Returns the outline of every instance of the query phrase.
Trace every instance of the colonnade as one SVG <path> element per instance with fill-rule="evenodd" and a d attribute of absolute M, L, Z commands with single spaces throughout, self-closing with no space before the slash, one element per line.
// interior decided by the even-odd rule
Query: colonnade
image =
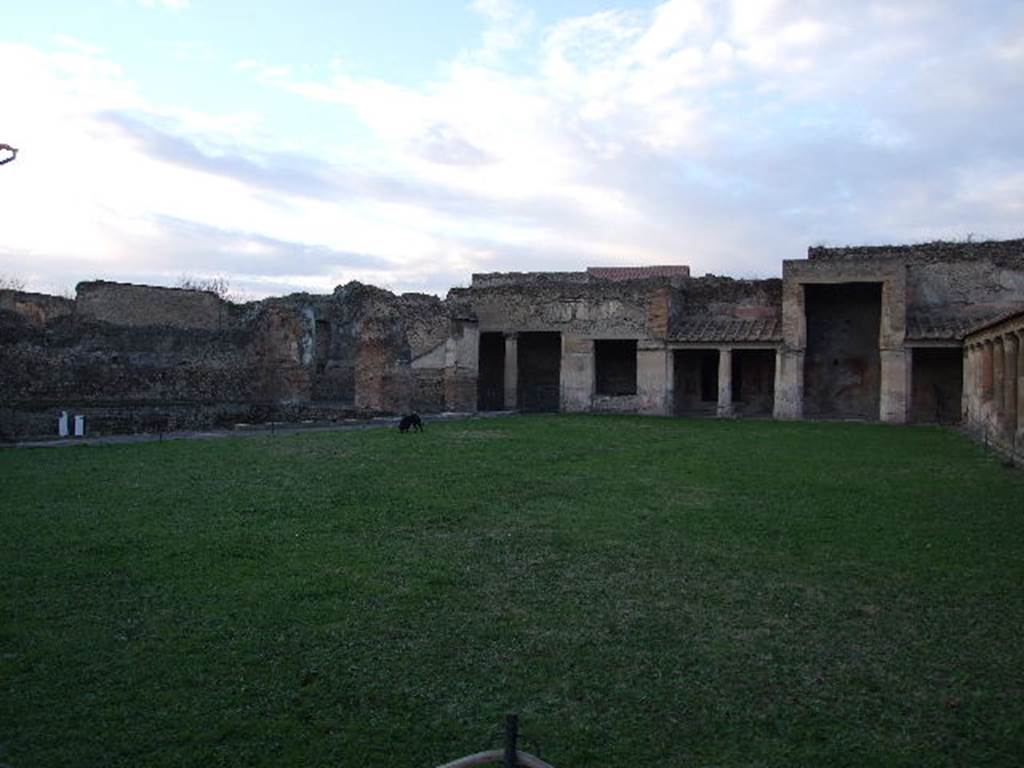
<path fill-rule="evenodd" d="M 983 429 L 997 441 L 1024 444 L 1024 314 L 975 332 L 964 341 L 963 392 L 962 406 L 965 422 L 976 428 Z"/>

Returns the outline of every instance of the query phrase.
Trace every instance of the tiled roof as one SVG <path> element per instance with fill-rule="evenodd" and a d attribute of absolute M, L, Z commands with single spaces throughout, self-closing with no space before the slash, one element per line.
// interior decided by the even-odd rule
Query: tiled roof
<path fill-rule="evenodd" d="M 996 313 L 986 319 L 953 317 L 937 318 L 908 318 L 906 337 L 908 341 L 937 340 L 954 340 L 959 341 L 972 334 L 983 330 L 1020 315 L 1024 315 L 1024 306 Z"/>
<path fill-rule="evenodd" d="M 752 319 L 714 319 L 696 318 L 682 320 L 671 335 L 670 340 L 688 342 L 782 342 L 782 331 L 780 319 L 774 318 Z"/>
<path fill-rule="evenodd" d="M 690 273 L 689 265 L 661 265 L 659 266 L 615 267 L 588 267 L 586 271 L 588 275 L 599 278 L 618 281 L 640 279 L 656 277 L 689 277 Z"/>
<path fill-rule="evenodd" d="M 996 326 L 1003 322 L 1013 318 L 1020 314 L 1024 316 L 1024 306 L 1020 306 L 1015 309 L 998 314 L 984 322 L 973 326 L 969 329 L 965 336 Z"/>

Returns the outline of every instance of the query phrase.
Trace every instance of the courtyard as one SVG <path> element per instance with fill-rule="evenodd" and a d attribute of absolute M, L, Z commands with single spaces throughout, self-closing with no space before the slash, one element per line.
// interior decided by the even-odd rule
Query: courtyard
<path fill-rule="evenodd" d="M 1024 749 L 1024 476 L 952 429 L 874 424 L 711 420 L 563 414 L 428 423 L 424 433 L 401 435 L 393 429 L 0 452 L 0 762 L 14 766 L 178 766 L 182 765 L 431 766 L 486 748 L 504 713 L 513 712 L 553 766 L 889 766 L 1018 765 Z"/>

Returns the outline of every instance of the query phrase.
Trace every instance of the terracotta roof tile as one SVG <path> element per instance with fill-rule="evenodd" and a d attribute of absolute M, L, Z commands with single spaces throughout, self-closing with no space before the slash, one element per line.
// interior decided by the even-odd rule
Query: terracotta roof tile
<path fill-rule="evenodd" d="M 983 322 L 973 324 L 962 333 L 962 337 L 981 331 L 1010 319 L 1016 318 L 1019 315 L 1024 316 L 1024 305 L 1001 313 Z"/>
<path fill-rule="evenodd" d="M 717 319 L 693 318 L 680 321 L 669 339 L 673 341 L 696 342 L 782 342 L 781 321 L 777 318 L 747 319 Z"/>

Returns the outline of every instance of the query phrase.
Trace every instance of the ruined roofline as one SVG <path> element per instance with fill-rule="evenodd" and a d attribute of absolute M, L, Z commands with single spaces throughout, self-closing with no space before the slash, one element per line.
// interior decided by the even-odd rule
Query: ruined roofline
<path fill-rule="evenodd" d="M 508 286 L 535 283 L 572 283 L 581 284 L 589 282 L 590 278 L 585 272 L 506 272 L 472 273 L 470 289 Z"/>
<path fill-rule="evenodd" d="M 962 339 L 992 328 L 1005 322 L 1019 318 L 1024 318 L 1024 304 L 1011 310 L 1003 312 L 993 317 L 978 324 L 972 325 L 962 335 Z"/>
<path fill-rule="evenodd" d="M 639 279 L 668 277 L 669 278 L 690 278 L 690 267 L 686 265 L 650 265 L 648 266 L 623 266 L 601 267 L 586 267 L 586 273 L 594 277 L 616 281 Z"/>
<path fill-rule="evenodd" d="M 64 295 L 51 294 L 35 291 L 31 291 L 12 288 L 0 288 L 0 297 L 7 299 L 33 299 L 37 300 L 41 299 L 48 300 L 66 302 L 74 305 L 75 299 Z"/>
<path fill-rule="evenodd" d="M 671 280 L 688 279 L 690 275 L 689 265 L 649 265 L 629 267 L 587 267 L 585 271 L 568 272 L 564 271 L 504 272 L 473 273 L 470 289 L 475 289 L 514 286 L 518 285 L 589 284 L 604 282 L 666 281 Z"/>
<path fill-rule="evenodd" d="M 109 287 L 120 289 L 137 289 L 149 291 L 163 291 L 181 294 L 208 294 L 225 303 L 232 303 L 212 290 L 177 286 L 156 285 L 144 283 L 136 283 L 100 279 L 96 280 L 86 280 L 78 282 L 75 287 L 76 298 L 81 296 L 82 292 L 93 289 Z"/>
<path fill-rule="evenodd" d="M 856 260 L 905 259 L 913 261 L 958 261 L 980 259 L 1008 259 L 1024 263 L 1024 238 L 1004 240 L 966 241 L 935 241 L 923 243 L 896 245 L 830 247 L 826 246 L 809 246 L 806 257 L 813 261 L 839 261 Z"/>

